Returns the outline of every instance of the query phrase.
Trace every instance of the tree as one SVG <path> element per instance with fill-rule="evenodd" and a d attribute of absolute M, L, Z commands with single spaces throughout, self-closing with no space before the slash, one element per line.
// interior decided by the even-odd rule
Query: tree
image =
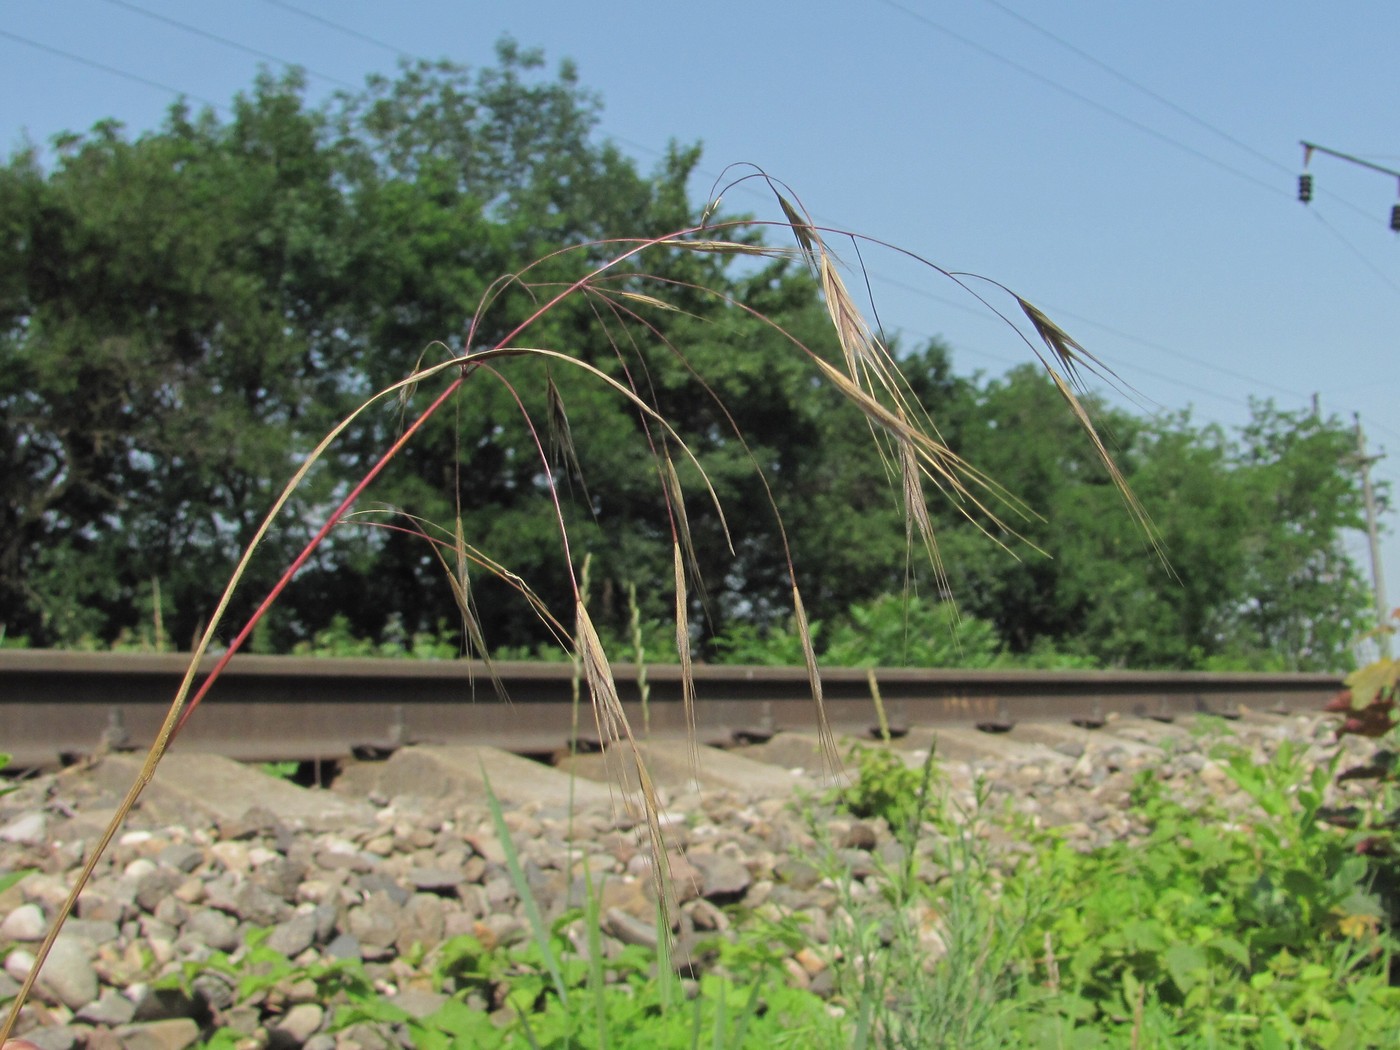
<path fill-rule="evenodd" d="M 643 176 L 609 144 L 594 141 L 598 108 L 567 65 L 549 79 L 538 54 L 504 42 L 490 70 L 420 62 L 319 109 L 307 106 L 300 77 L 260 77 L 226 122 L 176 106 L 163 127 L 130 141 L 111 123 L 63 140 L 55 169 L 44 173 L 30 155 L 13 158 L 0 181 L 0 228 L 20 265 L 4 286 L 4 424 L 15 437 L 5 505 L 12 522 L 0 566 L 0 622 L 41 642 L 109 641 L 142 625 L 158 584 L 168 633 L 186 639 L 207 614 L 213 591 L 299 459 L 335 421 L 425 360 L 493 344 L 523 324 L 545 300 L 615 251 L 609 236 L 655 237 L 696 221 L 686 189 L 699 150 L 675 147 L 654 175 Z M 769 495 L 797 501 L 804 527 L 792 554 L 802 569 L 822 569 L 814 607 L 832 608 L 898 582 L 903 554 L 869 516 L 895 521 L 878 462 L 860 453 L 808 368 L 793 358 L 781 328 L 830 348 L 831 336 L 813 280 L 784 263 L 740 268 L 724 258 L 675 249 L 649 253 L 645 274 L 625 264 L 599 293 L 558 306 L 520 334 L 616 378 L 637 378 L 687 434 L 733 519 L 734 558 L 696 477 L 688 476 L 698 549 L 697 612 L 715 621 L 776 609 L 791 588 Z M 361 517 L 339 530 L 281 604 L 267 643 L 281 648 L 344 615 L 357 633 L 377 634 L 392 615 L 410 632 L 454 620 L 454 602 L 429 545 L 404 533 L 412 521 L 427 521 L 511 565 L 549 601 L 564 594 L 550 493 L 559 490 L 578 558 L 592 552 L 602 597 L 670 574 L 672 534 L 654 465 L 630 449 L 649 423 L 615 394 L 565 368 L 530 363 L 503 376 L 477 375 L 461 408 L 434 420 L 371 491 L 371 499 L 415 517 Z M 347 475 L 392 442 L 413 399 L 360 418 L 291 507 L 290 520 L 308 520 Z M 527 607 L 505 601 L 508 589 L 482 580 L 499 644 L 532 644 L 546 636 Z M 298 537 L 282 529 L 244 587 L 249 601 Z M 534 442 L 571 421 L 572 451 L 543 472 Z M 733 416 L 694 390 L 693 366 L 709 369 Z M 648 288 L 673 308 L 654 310 L 622 296 Z M 664 611 L 661 595 L 643 587 L 649 615 Z"/>
<path fill-rule="evenodd" d="M 154 577 L 173 606 L 177 636 L 188 637 L 213 600 L 208 587 L 248 538 L 276 483 L 290 471 L 304 424 L 321 425 L 317 402 L 336 387 L 335 367 L 318 338 L 326 269 L 339 252 L 344 209 L 318 146 L 319 121 L 299 105 L 299 81 L 262 78 L 226 127 L 176 106 L 162 130 L 128 142 L 111 123 L 61 140 L 57 168 L 45 177 L 29 155 L 8 165 L 2 219 L 16 246 L 17 278 L 7 300 L 0 399 L 7 426 L 22 432 L 23 461 L 11 479 L 24 493 L 5 502 L 13 519 L 1 572 L 5 622 L 42 640 L 109 639 L 142 615 L 132 600 Z"/>
<path fill-rule="evenodd" d="M 111 122 L 60 140 L 52 171 L 22 152 L 0 168 L 0 245 L 16 263 L 0 274 L 0 435 L 5 441 L 0 548 L 0 626 L 40 643 L 110 642 L 150 621 L 158 593 L 166 633 L 181 642 L 196 632 L 227 573 L 286 479 L 333 424 L 428 360 L 466 360 L 466 395 L 429 421 L 302 572 L 259 641 L 282 650 L 337 621 L 356 636 L 452 628 L 458 612 L 439 554 L 458 541 L 511 568 L 551 607 L 567 608 L 572 580 L 560 559 L 559 507 L 575 566 L 589 558 L 600 625 L 621 635 L 633 586 L 647 620 L 668 615 L 678 512 L 690 521 L 690 618 L 702 643 L 745 622 L 762 629 L 787 618 L 795 569 L 809 616 L 836 624 L 853 607 L 908 588 L 933 606 L 955 595 L 969 613 L 992 622 L 1013 655 L 1045 648 L 1132 666 L 1196 666 L 1213 660 L 1310 666 L 1336 659 L 1355 620 L 1356 575 L 1337 542 L 1358 511 L 1356 487 L 1338 461 L 1338 426 L 1262 409 L 1239 440 L 1180 420 L 1141 421 L 1097 403 L 1130 480 L 1156 520 L 1175 574 L 1151 552 L 1058 394 L 1031 368 L 986 383 L 954 377 L 942 346 L 894 347 L 912 389 L 949 445 L 1017 498 L 932 508 L 943 565 L 912 558 L 898 455 L 884 452 L 790 341 L 840 362 L 818 282 L 794 262 L 655 247 L 541 314 L 540 306 L 625 248 L 699 222 L 686 190 L 700 151 L 678 145 L 647 175 L 596 135 L 600 106 L 566 62 L 551 76 L 540 54 L 503 41 L 492 68 L 421 62 L 313 108 L 299 76 L 260 76 L 226 120 L 174 106 L 163 127 L 130 140 Z M 298 492 L 243 585 L 237 619 L 355 475 L 388 447 L 432 390 L 428 384 L 360 415 Z M 495 645 L 536 646 L 550 634 L 508 584 L 480 571 L 471 580 Z M 506 339 L 566 354 L 475 369 L 466 355 Z M 678 428 L 708 481 L 657 424 L 596 375 L 639 390 Z M 709 219 L 726 236 L 755 242 L 759 234 L 722 215 Z M 668 458 L 684 497 L 669 504 Z"/>
<path fill-rule="evenodd" d="M 1153 554 L 1081 438 L 1064 426 L 1055 393 L 1034 371 L 1022 368 L 983 386 L 961 423 L 965 453 L 1044 516 L 1021 522 L 1021 534 L 1050 557 L 992 546 L 966 527 L 952 526 L 946 547 L 960 571 L 958 597 L 968 612 L 993 620 L 1013 653 L 1025 653 L 1045 644 L 1113 666 L 1183 668 L 1216 667 L 1336 670 L 1349 662 L 1349 646 L 1368 617 L 1366 591 L 1344 547 L 1345 533 L 1362 522 L 1359 483 L 1344 459 L 1353 438 L 1341 421 L 1255 404 L 1251 423 L 1232 436 L 1219 427 L 1195 427 L 1188 414 L 1143 421 L 1099 407 L 1127 480 L 1151 516 L 1164 558 Z M 1027 433 L 1044 436 L 1028 444 Z"/>

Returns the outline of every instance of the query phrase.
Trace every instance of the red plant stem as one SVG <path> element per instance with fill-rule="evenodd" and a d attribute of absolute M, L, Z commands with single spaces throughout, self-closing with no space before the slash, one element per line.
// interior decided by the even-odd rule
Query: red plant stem
<path fill-rule="evenodd" d="M 427 420 L 461 387 L 467 376 L 464 371 L 414 420 L 337 507 L 295 560 L 291 563 L 210 671 L 186 705 L 171 735 L 172 741 L 260 621 L 315 550 L 385 467 Z M 588 275 L 574 282 L 538 307 L 496 346 L 501 349 L 556 305 L 602 273 L 665 238 L 658 238 L 637 243 Z M 688 230 L 670 236 L 683 236 Z"/>
<path fill-rule="evenodd" d="M 368 487 L 409 440 L 462 385 L 466 376 L 458 376 L 405 430 L 336 508 L 298 556 L 290 564 L 239 633 L 231 642 L 187 704 L 171 736 L 172 741 L 235 654 L 249 638 L 258 623 L 321 543 Z"/>

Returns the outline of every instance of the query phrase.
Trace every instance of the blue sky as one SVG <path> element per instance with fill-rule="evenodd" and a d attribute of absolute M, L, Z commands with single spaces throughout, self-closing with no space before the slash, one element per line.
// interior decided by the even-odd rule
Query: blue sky
<path fill-rule="evenodd" d="M 948 268 L 991 276 L 1039 305 L 1135 388 L 1142 411 L 1192 409 L 1196 419 L 1234 425 L 1247 420 L 1250 397 L 1303 409 L 1316 393 L 1325 412 L 1361 416 L 1380 479 L 1400 486 L 1400 244 L 1388 224 L 1400 181 L 1324 155 L 1311 159 L 1316 195 L 1310 208 L 1295 200 L 1305 139 L 1400 171 L 1399 3 L 1320 4 L 1288 0 L 1177 1 L 853 0 L 562 3 L 422 0 L 253 0 L 204 5 L 165 0 L 10 0 L 0 10 L 0 145 L 7 149 L 114 116 L 135 132 L 157 125 L 176 92 L 224 106 L 262 64 L 297 63 L 308 69 L 313 95 L 360 85 L 368 72 L 392 73 L 399 55 L 488 64 L 501 34 L 577 63 L 582 83 L 602 96 L 602 133 L 650 169 L 671 139 L 704 144 L 698 199 L 729 164 L 754 163 L 789 184 L 819 221 L 896 243 Z M 997 373 L 1029 356 L 1012 331 L 951 284 L 886 252 L 866 256 L 882 321 L 916 339 L 937 334 L 951 344 L 959 370 Z M 1391 605 L 1400 603 L 1400 537 L 1385 537 Z M 764 199 L 741 189 L 725 199 L 728 207 L 773 215 Z"/>

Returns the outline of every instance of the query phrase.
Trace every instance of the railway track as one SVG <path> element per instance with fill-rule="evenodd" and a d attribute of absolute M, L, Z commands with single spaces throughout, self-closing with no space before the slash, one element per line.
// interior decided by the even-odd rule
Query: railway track
<path fill-rule="evenodd" d="M 595 744 L 592 714 L 574 709 L 574 672 L 568 663 L 506 663 L 495 667 L 508 702 L 501 701 L 486 666 L 478 661 L 408 661 L 239 656 L 230 665 L 178 740 L 179 750 L 215 753 L 245 761 L 338 761 L 354 756 L 383 755 L 409 744 L 484 744 L 524 754 L 544 755 L 567 750 L 576 724 L 580 745 Z M 1244 709 L 1282 713 L 1315 711 L 1341 688 L 1340 676 L 1325 674 L 977 671 L 884 668 L 872 674 L 894 732 L 910 727 L 973 726 L 996 733 L 1019 723 L 1062 723 L 1093 727 L 1112 714 L 1162 720 L 1202 713 L 1231 717 Z M 0 749 L 12 755 L 15 769 L 50 769 L 102 749 L 141 749 L 150 743 L 187 666 L 179 654 L 82 653 L 0 650 Z M 724 746 L 764 739 L 778 731 L 810 729 L 816 722 L 808 680 L 802 668 L 706 666 L 696 666 L 696 732 L 701 743 Z M 678 738 L 687 732 L 678 666 L 648 666 L 649 702 L 643 713 L 636 666 L 620 663 L 613 668 L 621 696 L 635 730 L 649 722 L 651 738 Z M 825 709 L 836 731 L 860 737 L 877 726 L 870 671 L 826 668 L 821 675 Z"/>

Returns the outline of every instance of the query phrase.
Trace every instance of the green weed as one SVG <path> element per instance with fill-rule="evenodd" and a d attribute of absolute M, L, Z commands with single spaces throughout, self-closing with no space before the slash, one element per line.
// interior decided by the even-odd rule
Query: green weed
<path fill-rule="evenodd" d="M 1227 754 L 1227 770 L 1256 807 L 1239 816 L 1212 799 L 1188 809 L 1148 772 L 1136 784 L 1134 811 L 1150 828 L 1143 842 L 1119 842 L 1084 854 L 1063 841 L 1045 847 L 1020 869 L 1008 892 L 1049 891 L 1049 901 L 1022 941 L 1021 956 L 1028 984 L 1049 994 L 1028 998 L 1015 1012 L 1022 1045 L 1050 1047 L 1112 1045 L 1191 1047 L 1382 1047 L 1400 1040 L 1400 990 L 1389 985 L 1389 966 L 1396 939 L 1382 927 L 1380 905 L 1369 887 L 1368 866 L 1346 839 L 1314 819 L 1330 769 L 1305 770 L 1293 748 L 1285 746 L 1266 764 L 1239 750 Z"/>

